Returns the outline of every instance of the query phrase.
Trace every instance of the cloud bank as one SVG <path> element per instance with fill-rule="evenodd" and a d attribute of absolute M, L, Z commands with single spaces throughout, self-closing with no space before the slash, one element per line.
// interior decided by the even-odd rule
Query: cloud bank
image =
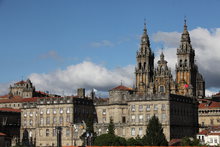
<path fill-rule="evenodd" d="M 37 89 L 42 90 L 47 90 L 51 92 L 52 93 L 63 94 L 63 92 L 68 95 L 73 94 L 74 94 L 76 89 L 79 88 L 83 88 L 90 89 L 94 88 L 100 91 L 106 91 L 120 84 L 122 80 L 124 85 L 131 86 L 133 85 L 134 71 L 134 66 L 130 65 L 129 65 L 125 67 L 121 67 L 111 70 L 110 70 L 103 66 L 88 61 L 84 61 L 84 62 L 74 65 L 69 66 L 64 70 L 58 70 L 51 73 L 43 74 L 34 73 L 29 76 L 29 77 L 36 87 Z"/>

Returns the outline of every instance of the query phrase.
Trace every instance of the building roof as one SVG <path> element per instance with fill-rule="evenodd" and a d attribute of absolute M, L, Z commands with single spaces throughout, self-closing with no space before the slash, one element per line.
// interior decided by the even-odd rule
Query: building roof
<path fill-rule="evenodd" d="M 212 133 L 207 134 L 210 135 L 219 135 L 220 137 L 220 133 L 218 132 L 214 132 Z"/>
<path fill-rule="evenodd" d="M 24 84 L 28 82 L 22 80 L 16 83 L 15 84 L 15 85 Z"/>
<path fill-rule="evenodd" d="M 0 136 L 6 136 L 6 134 L 1 132 L 0 131 Z"/>
<path fill-rule="evenodd" d="M 208 101 L 204 103 L 200 103 L 199 105 L 199 109 L 203 109 L 212 108 L 218 108 L 219 107 L 220 109 L 220 102 L 210 101 Z"/>
<path fill-rule="evenodd" d="M 9 96 L 9 94 L 5 94 L 7 95 L 0 96 L 0 98 L 8 98 Z"/>
<path fill-rule="evenodd" d="M 180 143 L 181 141 L 181 139 L 173 139 L 169 141 L 169 146 L 172 146 Z"/>
<path fill-rule="evenodd" d="M 129 91 L 133 89 L 128 87 L 121 85 L 119 86 L 118 86 L 110 90 L 116 90 L 125 91 Z"/>
<path fill-rule="evenodd" d="M 39 97 L 34 97 L 30 98 L 24 98 L 20 101 L 23 102 L 36 102 Z"/>
<path fill-rule="evenodd" d="M 13 98 L 9 99 L 0 99 L 0 103 L 20 103 L 21 102 L 23 98 L 19 96 L 14 96 Z"/>
<path fill-rule="evenodd" d="M 42 95 L 49 96 L 49 94 L 42 91 L 34 91 L 37 93 Z"/>
<path fill-rule="evenodd" d="M 212 135 L 220 135 L 220 127 L 218 126 L 213 126 L 211 127 L 210 127 L 204 130 L 200 131 L 197 135 L 207 135 L 205 136 Z"/>
<path fill-rule="evenodd" d="M 202 130 L 202 131 L 197 134 L 199 135 L 207 135 L 209 132 L 209 130 Z"/>
<path fill-rule="evenodd" d="M 21 112 L 21 110 L 20 109 L 6 108 L 0 108 L 0 111 L 9 112 Z"/>

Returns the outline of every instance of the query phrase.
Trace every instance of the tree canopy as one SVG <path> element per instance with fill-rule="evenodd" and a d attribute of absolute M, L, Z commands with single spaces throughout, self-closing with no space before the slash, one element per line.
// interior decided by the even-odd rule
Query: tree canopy
<path fill-rule="evenodd" d="M 199 140 L 200 139 L 194 138 L 184 137 L 181 141 L 181 146 L 204 146 L 204 144 L 201 144 Z"/>
<path fill-rule="evenodd" d="M 150 146 L 167 146 L 168 144 L 168 143 L 165 136 L 163 132 L 162 124 L 160 123 L 158 118 L 154 115 L 149 121 L 146 132 L 146 136 L 145 134 L 142 140 L 143 140 L 143 145 Z"/>
<path fill-rule="evenodd" d="M 115 129 L 114 124 L 112 119 L 110 119 L 110 122 L 108 128 L 108 132 L 107 134 L 103 134 L 97 137 L 96 138 L 94 142 L 94 145 L 97 146 L 124 146 L 128 143 L 126 143 L 126 139 L 122 137 L 116 136 L 114 131 Z"/>

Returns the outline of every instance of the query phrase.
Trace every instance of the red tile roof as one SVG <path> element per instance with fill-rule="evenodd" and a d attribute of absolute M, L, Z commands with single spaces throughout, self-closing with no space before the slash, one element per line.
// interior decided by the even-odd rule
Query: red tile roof
<path fill-rule="evenodd" d="M 16 83 L 15 84 L 15 85 L 27 83 L 28 82 L 26 82 L 22 80 L 23 81 L 20 81 Z"/>
<path fill-rule="evenodd" d="M 171 146 L 181 142 L 181 139 L 172 139 L 171 141 L 170 139 L 169 146 Z"/>
<path fill-rule="evenodd" d="M 220 109 L 220 102 L 210 101 L 205 102 L 207 103 L 200 103 L 199 105 L 199 109 L 203 109 L 212 108 L 218 108 L 219 107 Z"/>
<path fill-rule="evenodd" d="M 23 102 L 36 102 L 39 97 L 34 97 L 30 98 L 24 98 L 20 101 Z"/>
<path fill-rule="evenodd" d="M 19 109 L 7 108 L 0 108 L 0 111 L 13 112 L 21 112 L 21 110 Z"/>
<path fill-rule="evenodd" d="M 19 96 L 16 96 L 10 99 L 2 99 L 1 98 L 0 103 L 17 103 L 21 102 L 23 98 Z"/>
<path fill-rule="evenodd" d="M 202 131 L 197 134 L 199 135 L 207 135 L 209 132 L 209 130 L 202 130 Z"/>
<path fill-rule="evenodd" d="M 0 136 L 6 136 L 6 134 L 0 132 Z"/>
<path fill-rule="evenodd" d="M 0 98 L 8 98 L 9 96 L 7 93 L 6 95 L 0 96 Z"/>
<path fill-rule="evenodd" d="M 207 134 L 209 135 L 220 135 L 220 133 L 214 132 L 212 133 Z"/>
<path fill-rule="evenodd" d="M 207 135 L 205 136 L 210 135 L 220 135 L 220 126 L 214 126 L 210 127 L 206 129 L 199 132 L 198 135 Z"/>
<path fill-rule="evenodd" d="M 117 90 L 128 91 L 132 90 L 132 88 L 126 87 L 122 85 L 118 86 L 110 90 Z"/>
<path fill-rule="evenodd" d="M 50 94 L 40 91 L 34 91 L 37 93 L 44 95 L 48 95 Z"/>

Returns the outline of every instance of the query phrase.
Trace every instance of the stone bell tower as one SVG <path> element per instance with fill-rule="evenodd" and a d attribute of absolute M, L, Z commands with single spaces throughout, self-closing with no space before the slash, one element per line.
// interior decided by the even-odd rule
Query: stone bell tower
<path fill-rule="evenodd" d="M 135 69 L 136 81 L 136 89 L 138 94 L 143 94 L 148 92 L 149 84 L 153 81 L 154 63 L 154 53 L 151 51 L 149 38 L 147 34 L 146 23 L 144 23 L 144 30 L 143 34 L 141 38 L 140 48 L 138 52 L 137 50 L 136 61 L 137 59 L 137 64 Z"/>
<path fill-rule="evenodd" d="M 177 56 L 176 75 L 177 89 L 178 89 L 177 93 L 181 95 L 195 96 L 196 94 L 196 77 L 198 72 L 198 68 L 196 64 L 195 63 L 195 52 L 193 48 L 192 47 L 189 33 L 187 29 L 186 20 L 184 20 L 184 28 L 183 32 L 181 36 L 181 42 L 179 48 L 177 48 Z"/>

